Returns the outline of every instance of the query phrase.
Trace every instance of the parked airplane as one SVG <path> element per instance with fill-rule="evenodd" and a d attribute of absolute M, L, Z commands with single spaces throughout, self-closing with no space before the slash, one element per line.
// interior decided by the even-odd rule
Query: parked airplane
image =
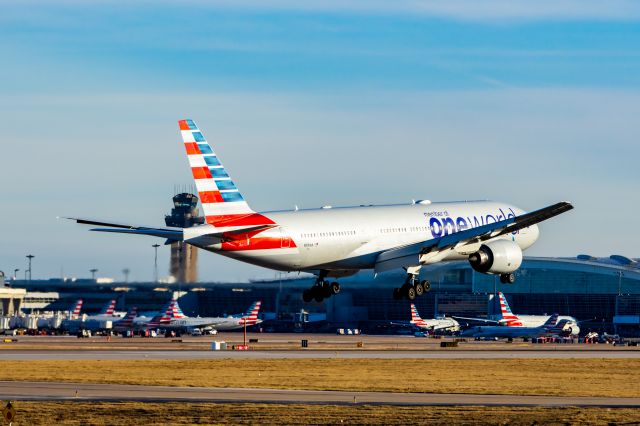
<path fill-rule="evenodd" d="M 392 323 L 392 324 L 405 326 L 407 325 L 429 331 L 436 332 L 455 332 L 460 330 L 460 326 L 456 319 L 445 317 L 430 319 L 424 319 L 420 317 L 416 305 L 410 303 L 411 319 L 408 323 Z"/>
<path fill-rule="evenodd" d="M 172 305 L 168 311 L 170 316 L 169 321 L 161 325 L 161 328 L 172 329 L 183 329 L 192 330 L 197 328 L 203 330 L 207 330 L 226 331 L 243 328 L 246 322 L 247 327 L 261 323 L 263 321 L 257 318 L 261 305 L 261 301 L 254 302 L 249 308 L 246 313 L 233 316 L 221 317 L 189 317 L 184 315 L 178 304 L 175 300 L 170 304 Z"/>
<path fill-rule="evenodd" d="M 303 293 L 303 299 L 320 301 L 340 292 L 340 285 L 327 279 L 349 276 L 362 269 L 372 269 L 377 273 L 398 268 L 406 269 L 407 275 L 402 285 L 394 289 L 394 297 L 412 300 L 430 289 L 429 281 L 418 279 L 421 266 L 448 260 L 467 259 L 475 270 L 482 273 L 500 275 L 501 282 L 514 283 L 514 272 L 520 267 L 524 250 L 533 245 L 539 236 L 538 223 L 572 209 L 571 203 L 562 202 L 528 213 L 506 203 L 485 201 L 461 202 L 432 202 L 428 200 L 415 201 L 410 204 L 332 208 L 328 206 L 318 209 L 258 213 L 251 209 L 193 120 L 179 120 L 180 130 L 207 224 L 188 228 L 153 228 L 76 218 L 70 218 L 81 224 L 99 225 L 94 231 L 147 235 L 166 238 L 168 242 L 182 241 L 200 248 L 246 262 L 281 271 L 307 271 L 318 275 L 315 284 Z"/>
<path fill-rule="evenodd" d="M 550 317 L 549 315 L 517 315 L 513 313 L 503 292 L 498 292 L 500 308 L 500 314 L 493 318 L 486 319 L 484 318 L 473 318 L 455 317 L 459 319 L 511 327 L 538 327 L 544 324 Z M 571 330 L 571 334 L 578 335 L 580 331 L 579 322 L 573 316 L 559 316 L 557 321 L 564 321 L 567 330 Z"/>
<path fill-rule="evenodd" d="M 522 326 L 518 327 L 494 326 L 481 326 L 473 327 L 462 332 L 460 335 L 468 337 L 514 338 L 521 337 L 525 338 L 546 337 L 563 335 L 567 332 L 563 330 L 567 323 L 558 324 L 558 314 L 553 314 L 543 325 L 536 327 L 526 327 Z"/>
<path fill-rule="evenodd" d="M 119 314 L 116 314 L 115 310 L 116 300 L 112 299 L 99 314 L 86 316 L 86 321 L 116 321 L 122 318 L 123 316 Z"/>

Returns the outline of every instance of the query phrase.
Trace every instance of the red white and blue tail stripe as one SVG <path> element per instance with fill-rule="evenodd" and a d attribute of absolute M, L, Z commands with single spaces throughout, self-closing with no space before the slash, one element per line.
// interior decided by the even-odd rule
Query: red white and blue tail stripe
<path fill-rule="evenodd" d="M 502 292 L 498 292 L 501 313 L 500 318 L 500 322 L 508 326 L 521 326 L 523 325 L 520 319 L 517 315 L 513 314 L 506 299 L 506 298 Z"/>
<path fill-rule="evenodd" d="M 204 216 L 207 223 L 216 227 L 248 226 L 259 225 L 271 225 L 275 223 L 264 216 L 254 212 L 246 202 L 218 157 L 207 142 L 203 134 L 192 119 L 179 120 L 179 126 L 196 186 L 203 209 Z"/>
<path fill-rule="evenodd" d="M 257 324 L 258 320 L 258 315 L 261 305 L 261 301 L 255 301 L 250 307 L 245 314 L 241 319 L 240 324 L 244 325 L 246 323 L 247 326 L 253 325 Z"/>
<path fill-rule="evenodd" d="M 74 318 L 75 318 L 79 317 L 83 303 L 83 299 L 78 299 L 71 312 L 71 316 Z"/>
<path fill-rule="evenodd" d="M 101 314 L 106 315 L 114 315 L 115 311 L 116 301 L 115 299 L 112 299 L 105 307 L 102 312 Z"/>
<path fill-rule="evenodd" d="M 114 326 L 120 329 L 125 329 L 134 327 L 133 326 L 133 322 L 135 318 L 137 315 L 137 307 L 133 306 L 127 313 L 123 318 L 115 323 Z"/>
<path fill-rule="evenodd" d="M 413 302 L 410 306 L 411 312 L 411 319 L 410 323 L 419 327 L 427 325 L 425 321 L 421 318 L 415 305 Z"/>

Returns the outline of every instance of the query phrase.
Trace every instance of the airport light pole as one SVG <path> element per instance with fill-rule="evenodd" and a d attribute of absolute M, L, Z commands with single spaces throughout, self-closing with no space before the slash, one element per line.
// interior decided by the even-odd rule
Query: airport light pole
<path fill-rule="evenodd" d="M 26 256 L 28 259 L 28 271 L 29 281 L 33 280 L 32 279 L 32 260 L 35 256 L 31 254 L 30 254 Z"/>
<path fill-rule="evenodd" d="M 157 259 L 158 249 L 160 246 L 159 244 L 155 244 L 151 246 L 155 249 L 154 260 L 154 280 L 157 284 L 158 280 L 158 268 Z"/>
<path fill-rule="evenodd" d="M 95 280 L 95 275 L 98 270 L 99 269 L 94 268 L 92 269 L 90 269 L 90 271 L 92 274 L 92 280 Z"/>
<path fill-rule="evenodd" d="M 130 269 L 128 268 L 124 268 L 122 271 L 124 275 L 125 279 L 125 283 L 128 283 L 128 278 L 130 271 Z"/>
<path fill-rule="evenodd" d="M 21 269 L 17 268 L 15 269 L 14 270 L 14 278 L 12 279 L 17 280 L 17 272 Z"/>

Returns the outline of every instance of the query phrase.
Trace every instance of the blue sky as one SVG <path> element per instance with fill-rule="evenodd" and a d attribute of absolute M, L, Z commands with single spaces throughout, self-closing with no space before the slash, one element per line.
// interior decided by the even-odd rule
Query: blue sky
<path fill-rule="evenodd" d="M 3 161 L 0 268 L 6 272 L 25 267 L 24 254 L 35 253 L 34 276 L 89 276 L 89 268 L 97 267 L 101 276 L 121 277 L 121 269 L 129 267 L 133 279 L 145 280 L 153 277 L 153 239 L 91 234 L 85 228 L 55 219 L 61 215 L 109 218 L 143 224 L 162 224 L 175 185 L 192 183 L 176 127 L 176 120 L 189 116 L 197 121 L 253 207 L 260 210 L 347 204 L 405 202 L 417 197 L 438 200 L 486 198 L 507 201 L 529 210 L 566 198 L 576 203 L 576 211 L 543 225 L 541 241 L 529 253 L 534 255 L 623 254 L 637 258 L 638 227 L 628 225 L 640 207 L 637 194 L 640 122 L 640 6 L 634 2 L 534 2 L 521 1 L 377 2 L 203 1 L 114 3 L 8 1 L 0 18 L 0 51 L 5 59 L 0 69 L 0 144 Z M 203 252 L 200 278 L 241 280 L 273 276 L 271 272 Z M 161 275 L 167 268 L 168 248 L 160 249 Z"/>

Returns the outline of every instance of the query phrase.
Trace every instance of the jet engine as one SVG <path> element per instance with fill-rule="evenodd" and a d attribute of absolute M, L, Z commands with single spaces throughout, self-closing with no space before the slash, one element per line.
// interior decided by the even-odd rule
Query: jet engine
<path fill-rule="evenodd" d="M 469 255 L 469 263 L 475 271 L 488 274 L 509 274 L 516 271 L 520 267 L 523 258 L 522 251 L 518 245 L 514 242 L 509 240 L 502 239 L 492 241 L 482 245 L 478 251 Z"/>

